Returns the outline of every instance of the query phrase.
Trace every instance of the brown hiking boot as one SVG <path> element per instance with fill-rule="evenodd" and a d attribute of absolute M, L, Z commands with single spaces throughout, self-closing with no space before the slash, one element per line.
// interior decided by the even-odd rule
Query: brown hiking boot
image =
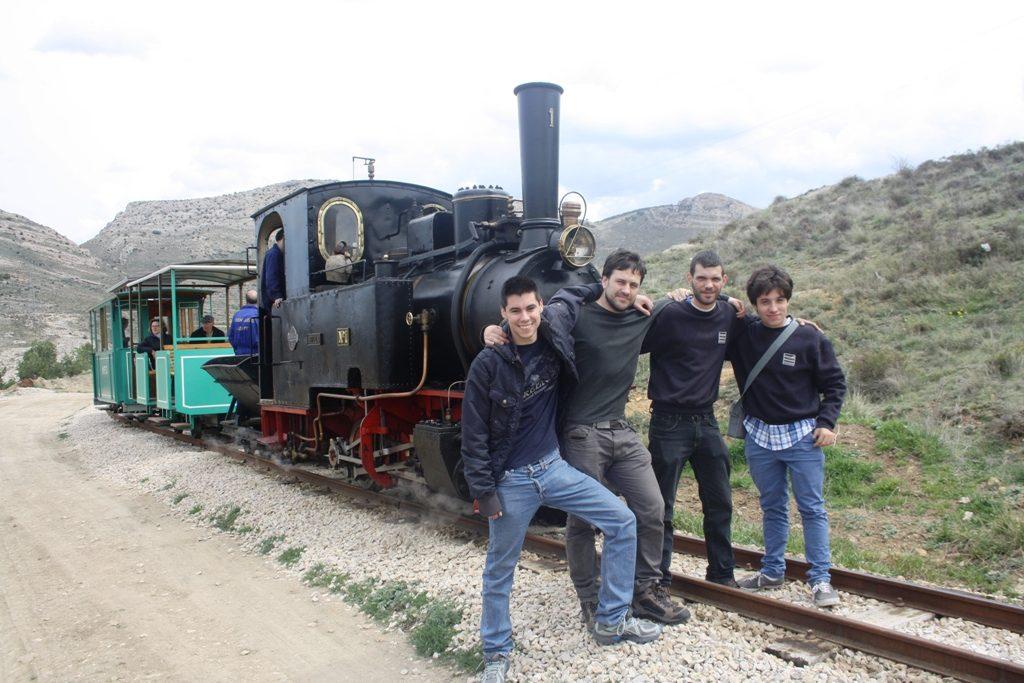
<path fill-rule="evenodd" d="M 633 614 L 638 617 L 663 624 L 672 625 L 684 623 L 690 618 L 690 612 L 684 607 L 673 602 L 664 587 L 655 583 L 635 592 L 632 604 Z"/>

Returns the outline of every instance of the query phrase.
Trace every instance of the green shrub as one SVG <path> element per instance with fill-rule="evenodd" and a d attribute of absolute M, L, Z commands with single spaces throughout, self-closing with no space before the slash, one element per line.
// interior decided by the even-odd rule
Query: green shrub
<path fill-rule="evenodd" d="M 12 386 L 16 383 L 16 380 L 13 378 L 6 380 L 4 378 L 7 372 L 7 368 L 3 366 L 0 366 L 0 390 L 6 389 Z"/>
<path fill-rule="evenodd" d="M 896 351 L 889 349 L 873 349 L 862 352 L 856 356 L 850 364 L 850 377 L 855 388 L 873 400 L 880 400 L 893 397 L 899 393 L 899 388 L 897 376 L 901 362 L 901 355 Z"/>
<path fill-rule="evenodd" d="M 59 364 L 61 372 L 63 376 L 74 376 L 91 370 L 93 349 L 91 343 L 85 343 L 69 354 L 64 355 Z"/>
<path fill-rule="evenodd" d="M 24 354 L 17 368 L 17 372 L 20 379 L 33 379 L 38 378 L 51 379 L 61 376 L 62 370 L 58 362 L 55 346 L 52 341 L 38 341 L 33 343 Z"/>
<path fill-rule="evenodd" d="M 50 341 L 35 341 L 24 354 L 17 368 L 18 377 L 22 379 L 33 379 L 38 378 L 51 379 L 79 374 L 90 370 L 92 365 L 91 357 L 93 352 L 92 345 L 88 343 L 81 345 L 77 349 L 58 360 L 55 345 Z"/>

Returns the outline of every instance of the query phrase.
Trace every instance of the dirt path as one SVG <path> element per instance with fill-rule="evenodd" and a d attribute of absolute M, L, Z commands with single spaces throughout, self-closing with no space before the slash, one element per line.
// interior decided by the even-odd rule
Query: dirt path
<path fill-rule="evenodd" d="M 280 574 L 257 557 L 240 553 L 230 538 L 211 535 L 168 516 L 166 507 L 146 495 L 112 488 L 91 477 L 58 437 L 61 421 L 92 401 L 88 395 L 34 391 L 0 399 L 0 657 L 0 681 L 89 679 L 242 680 L 450 680 L 449 672 L 416 658 L 402 635 L 382 632 L 363 616 L 336 603 L 313 603 L 309 592 L 293 577 Z"/>

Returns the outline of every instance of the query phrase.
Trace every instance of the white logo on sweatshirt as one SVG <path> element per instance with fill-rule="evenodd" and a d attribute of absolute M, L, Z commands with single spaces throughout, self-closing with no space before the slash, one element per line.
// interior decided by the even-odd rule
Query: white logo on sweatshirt
<path fill-rule="evenodd" d="M 724 331 L 719 331 L 718 338 L 718 343 L 721 344 L 726 344 L 727 338 L 727 331 L 722 330 Z"/>
<path fill-rule="evenodd" d="M 792 353 L 784 353 L 782 356 L 782 364 L 788 366 L 794 367 L 796 362 L 796 355 Z"/>

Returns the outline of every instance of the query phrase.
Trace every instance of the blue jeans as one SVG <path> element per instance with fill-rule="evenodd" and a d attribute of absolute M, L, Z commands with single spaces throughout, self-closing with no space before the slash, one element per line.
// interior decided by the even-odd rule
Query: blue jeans
<path fill-rule="evenodd" d="M 814 437 L 812 432 L 790 448 L 777 451 L 768 450 L 755 443 L 749 433 L 745 441 L 745 454 L 751 476 L 759 491 L 763 520 L 765 551 L 761 571 L 766 576 L 775 578 L 784 576 L 786 567 L 784 556 L 789 530 L 787 472 L 802 521 L 806 559 L 810 566 L 807 575 L 810 585 L 830 581 L 829 571 L 831 567 L 828 518 L 823 497 L 824 469 L 824 452 L 813 445 Z"/>
<path fill-rule="evenodd" d="M 605 538 L 601 566 L 602 581 L 596 619 L 603 624 L 617 624 L 625 615 L 632 600 L 636 544 L 635 516 L 620 500 L 599 482 L 568 465 L 556 451 L 533 464 L 506 471 L 496 486 L 503 515 L 489 522 L 489 535 L 486 563 L 483 575 L 481 633 L 484 655 L 489 658 L 511 652 L 513 643 L 509 604 L 513 578 L 529 523 L 540 506 L 544 505 L 565 511 L 602 530 Z"/>

